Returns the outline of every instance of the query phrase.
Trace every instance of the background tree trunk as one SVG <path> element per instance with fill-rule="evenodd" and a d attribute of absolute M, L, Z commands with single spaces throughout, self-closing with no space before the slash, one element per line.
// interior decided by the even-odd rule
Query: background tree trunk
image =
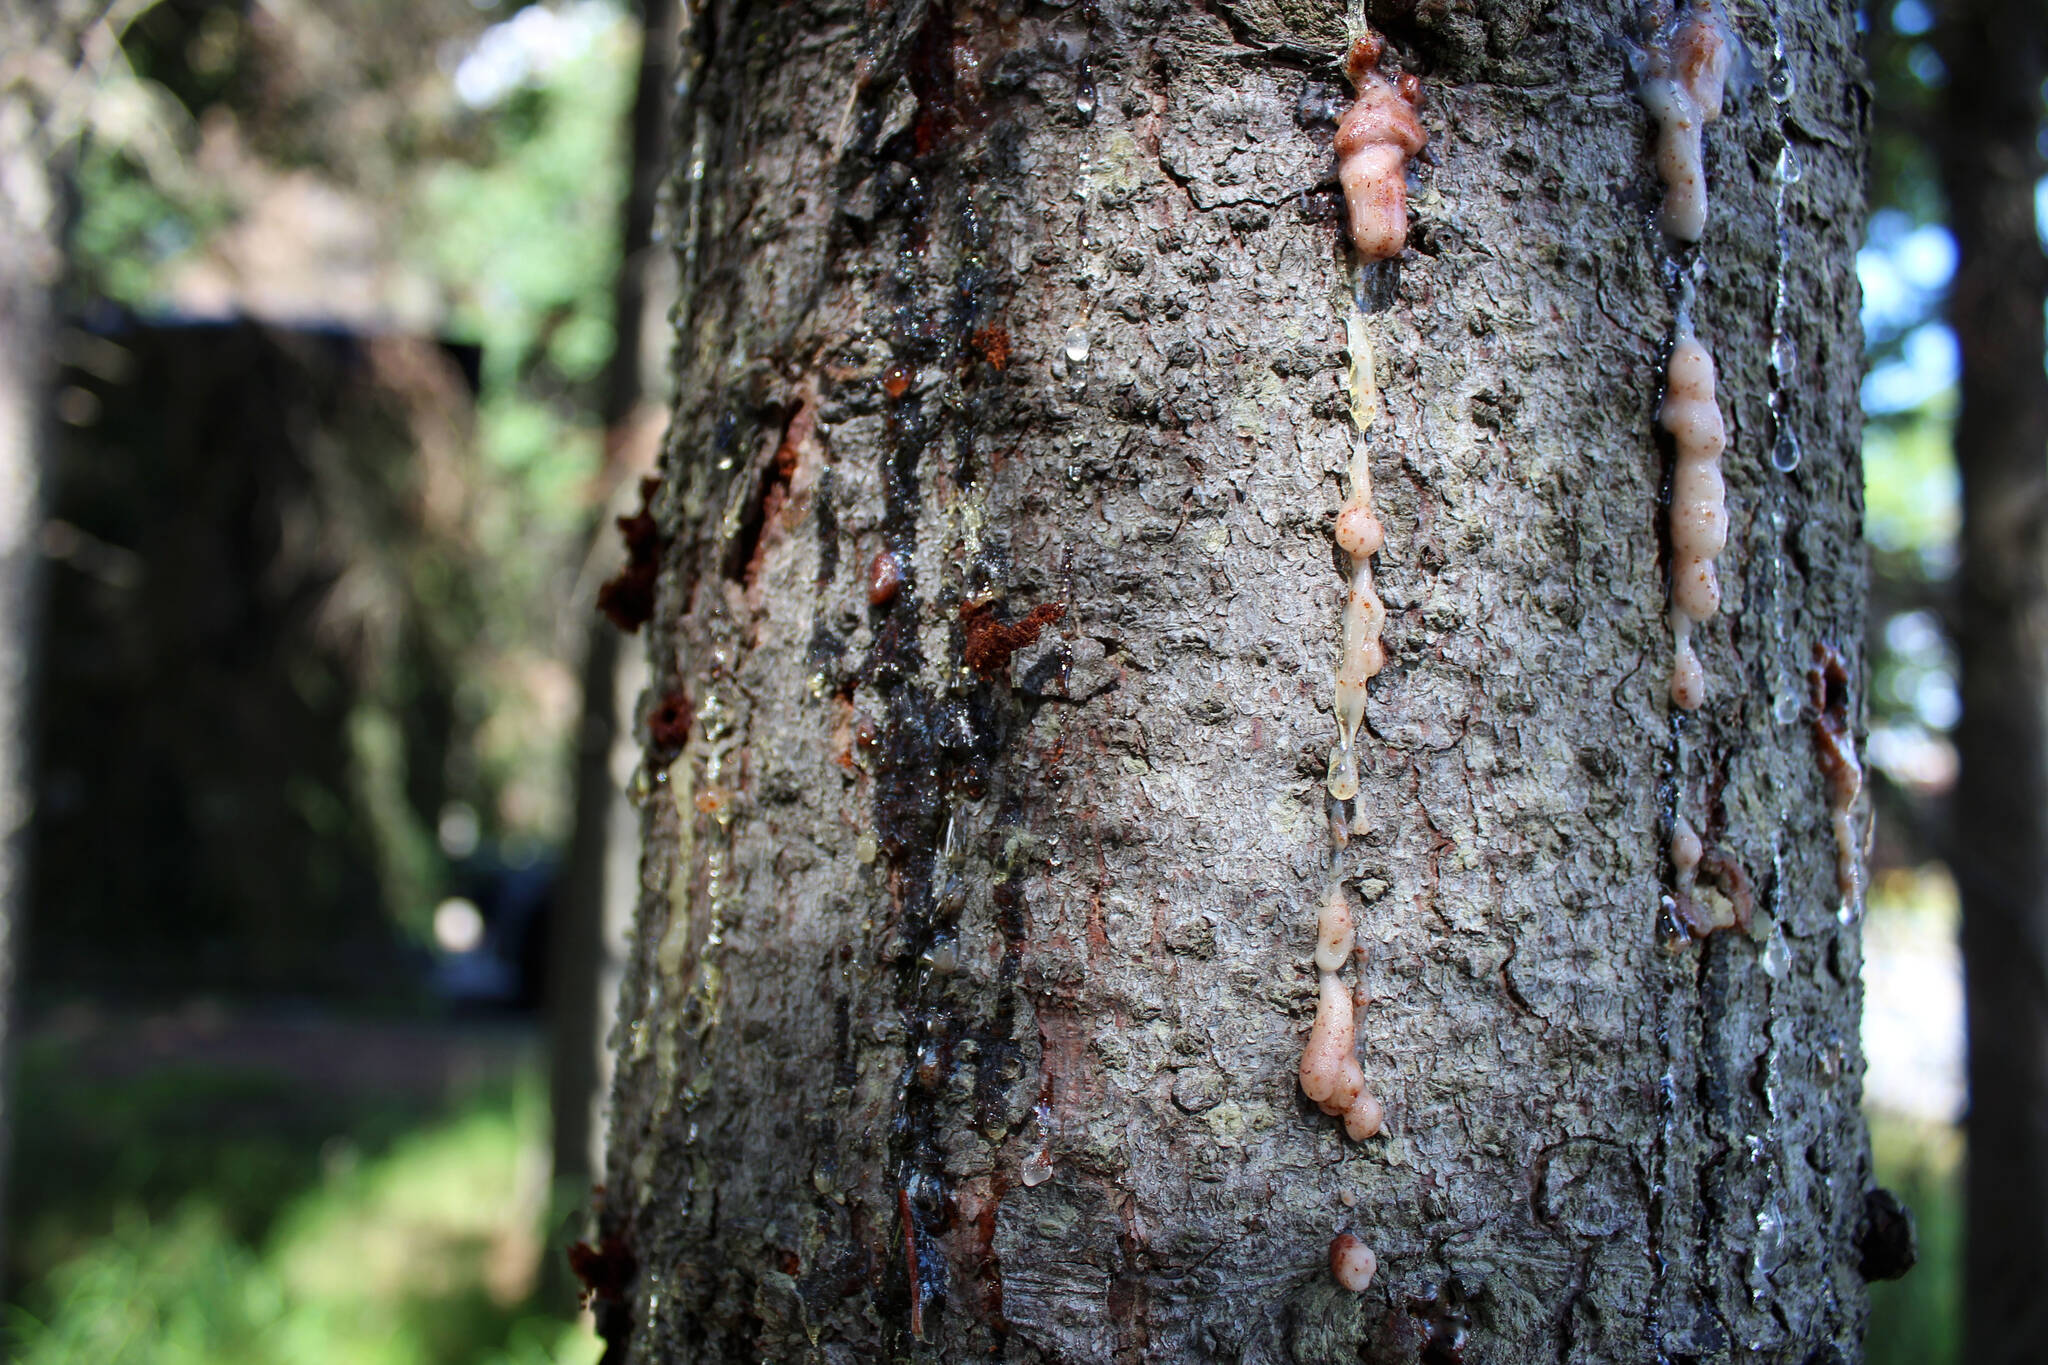
<path fill-rule="evenodd" d="M 1834 1361 L 1859 1355 L 1869 1160 L 1859 1117 L 1857 905 L 1841 901 L 1805 674 L 1817 645 L 1861 653 L 1855 238 L 1866 118 L 1848 12 L 1808 0 L 1738 17 L 1760 73 L 1780 45 L 1794 81 L 1784 103 L 1755 88 L 1707 131 L 1712 198 L 1695 317 L 1720 366 L 1732 518 L 1723 613 L 1703 633 L 1709 701 L 1694 718 L 1671 715 L 1661 493 L 1672 455 L 1653 425 L 1674 312 L 1646 119 L 1626 82 L 1623 5 L 1501 2 L 1372 12 L 1429 94 L 1410 249 L 1361 291 L 1388 411 L 1372 432 L 1390 665 L 1371 685 L 1360 835 L 1339 856 L 1372 956 L 1358 1049 L 1387 1131 L 1356 1145 L 1300 1097 L 1295 1070 L 1317 990 L 1309 956 L 1329 856 L 1323 787 L 1342 576 L 1330 535 L 1352 439 L 1342 382 L 1352 271 L 1337 225 L 1331 133 L 1345 102 L 1343 15 L 1284 4 L 1104 0 L 1063 11 L 955 3 L 735 5 L 698 16 L 702 69 L 684 147 L 680 398 L 658 513 L 669 540 L 652 634 L 653 700 L 686 695 L 697 721 L 683 751 L 651 747 L 643 772 L 644 885 L 627 984 L 598 1287 L 613 1359 L 1185 1361 Z M 1748 870 L 1756 930 L 1668 952 L 1658 929 L 1675 811 Z M 1065 619 L 991 678 L 964 665 L 961 606 L 992 595 L 1005 619 L 1057 602 Z M 1346 1228 L 1377 1249 L 1381 1272 L 1362 1296 L 1332 1282 L 1326 1248 Z M 870 561 L 886 550 L 903 566 L 900 591 L 871 594 Z M 1776 411 L 1805 458 L 1775 471 Z"/>
<path fill-rule="evenodd" d="M 20 0 L 0 0 L 0 1176 L 6 1170 L 13 1126 L 11 1068 L 14 981 L 27 888 L 25 858 L 32 799 L 32 753 L 26 720 L 35 642 L 35 601 L 40 580 L 41 478 L 49 383 L 54 373 L 51 291 L 60 273 L 59 230 L 61 220 L 55 162 L 66 140 L 51 127 L 52 88 L 72 73 L 82 16 L 71 5 L 40 6 Z M 6 1242 L 4 1183 L 0 1183 L 0 1246 Z"/>
<path fill-rule="evenodd" d="M 618 634 L 604 616 L 590 613 L 581 670 L 582 710 L 574 770 L 574 821 L 556 913 L 550 923 L 548 1007 L 553 1175 L 558 1196 L 575 1208 L 603 1161 L 603 1098 L 610 1088 L 607 1034 L 614 1015 L 626 927 L 635 893 L 636 824 L 615 770 L 633 761 L 619 750 L 630 743 L 631 700 L 645 685 L 639 655 L 624 656 Z M 648 312 L 671 303 L 668 273 L 657 270 L 653 228 L 669 143 L 678 20 L 675 0 L 639 0 L 643 47 L 630 117 L 628 194 L 621 213 L 620 264 L 614 287 L 614 350 L 606 369 L 601 417 L 606 427 L 607 460 L 604 478 L 614 492 L 601 506 L 591 563 L 616 568 L 615 516 L 631 512 L 637 481 L 651 463 L 647 455 L 661 424 L 648 421 Z M 579 582 L 580 605 L 588 602 L 594 575 L 586 571 Z"/>
<path fill-rule="evenodd" d="M 2044 18 L 2035 3 L 1957 0 L 1945 12 L 1938 43 L 1948 71 L 1935 150 L 1959 255 L 1947 309 L 1963 355 L 1955 447 L 1963 485 L 1962 551 L 1953 621 L 1962 693 L 1951 864 L 1961 893 L 1969 1039 L 1965 1289 L 1966 1359 L 1991 1365 L 2039 1358 L 2048 1333 L 2048 968 L 2048 558 L 2048 376 L 2043 369 L 2043 309 L 2048 300 L 2048 268 L 2035 225 L 2035 184 L 2047 172 L 2038 141 L 2043 118 Z"/>

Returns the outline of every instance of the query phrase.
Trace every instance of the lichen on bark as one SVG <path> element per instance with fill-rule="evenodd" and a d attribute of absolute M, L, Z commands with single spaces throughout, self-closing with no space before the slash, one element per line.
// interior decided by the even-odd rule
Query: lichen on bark
<path fill-rule="evenodd" d="M 684 280 L 677 417 L 656 512 L 670 538 L 649 632 L 657 698 L 679 688 L 696 706 L 689 744 L 644 782 L 645 892 L 621 1017 L 612 1158 L 601 1218 L 638 1269 L 601 1317 L 620 1360 L 1413 1361 L 1853 1358 L 1864 1309 L 1856 1241 L 1870 1172 L 1858 1112 L 1857 926 L 1838 917 L 1827 800 L 1798 704 L 1811 645 L 1861 638 L 1853 231 L 1864 125 L 1847 20 L 1810 1 L 1779 6 L 1798 100 L 1732 105 L 1707 139 L 1714 205 L 1695 313 L 1724 376 L 1730 528 L 1708 706 L 1675 722 L 1664 692 L 1667 449 L 1653 426 L 1670 316 L 1648 122 L 1625 84 L 1619 4 L 1419 6 L 1370 16 L 1430 87 L 1409 250 L 1365 300 L 1386 408 L 1372 435 L 1388 655 L 1361 736 L 1361 831 L 1339 856 L 1371 954 L 1359 1044 L 1388 1112 L 1383 1135 L 1351 1145 L 1297 1093 L 1294 1068 L 1315 1002 L 1314 926 L 1328 858 L 1321 789 L 1342 578 L 1329 537 L 1353 437 L 1343 381 L 1347 279 L 1331 139 L 1345 99 L 1343 14 L 1299 5 L 1108 0 L 1075 6 L 802 3 L 705 9 L 678 183 Z M 1756 887 L 1755 928 L 1671 955 L 1657 934 L 1676 802 Z M 992 678 L 966 666 L 962 607 L 1010 622 L 1066 610 Z M 1797 299 L 1798 401 L 1772 401 L 1768 318 L 1780 268 Z M 1330 1279 L 1329 1244 L 1350 1229 L 1378 1253 L 1379 1275 L 1361 1296 Z M 1769 171 L 1789 136 L 1808 170 L 1777 217 Z M 1808 454 L 1789 476 L 1766 458 L 1781 407 Z M 887 550 L 900 578 L 878 603 L 858 567 Z"/>

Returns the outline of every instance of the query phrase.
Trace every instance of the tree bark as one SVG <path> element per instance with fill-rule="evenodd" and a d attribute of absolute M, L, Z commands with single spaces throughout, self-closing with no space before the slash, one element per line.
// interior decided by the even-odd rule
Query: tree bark
<path fill-rule="evenodd" d="M 652 628 L 649 709 L 685 696 L 696 720 L 682 749 L 651 743 L 642 769 L 643 889 L 624 1001 L 603 1243 L 586 1265 L 614 1360 L 1439 1361 L 1849 1360 L 1859 1357 L 1870 1167 L 1859 1107 L 1857 899 L 1841 896 L 1807 672 L 1816 647 L 1848 655 L 1847 717 L 1862 703 L 1856 236 L 1865 114 L 1848 13 L 1808 0 L 1739 19 L 1760 71 L 1781 43 L 1795 85 L 1781 104 L 1756 87 L 1709 127 L 1707 237 L 1675 262 L 1657 231 L 1650 129 L 1625 74 L 1626 8 L 1578 0 L 1373 9 L 1371 18 L 1427 92 L 1408 251 L 1356 276 L 1341 231 L 1331 146 L 1349 35 L 1335 7 L 1107 0 L 1063 10 L 955 3 L 737 5 L 707 7 L 685 146 L 678 411 L 656 510 L 668 539 Z M 1655 424 L 1679 278 L 1697 267 L 1696 327 L 1719 365 L 1731 518 L 1721 614 L 1700 630 L 1707 704 L 1673 714 L 1664 503 L 1673 451 Z M 1370 433 L 1389 664 L 1370 684 L 1356 836 L 1332 854 L 1323 787 L 1344 576 L 1330 534 L 1354 440 L 1345 387 L 1347 317 L 1361 305 L 1386 408 Z M 1301 1097 L 1295 1071 L 1314 1008 L 1316 911 L 1334 871 L 1371 949 L 1357 1050 L 1387 1125 L 1359 1144 Z M 1680 815 L 1747 875 L 1755 927 L 1672 950 L 1660 925 L 1675 882 L 1666 850 Z M 1346 1230 L 1377 1252 L 1379 1274 L 1361 1295 L 1332 1280 L 1328 1248 Z M 1065 614 L 1012 660 L 992 623 Z"/>
<path fill-rule="evenodd" d="M 1945 10 L 1937 41 L 1948 72 L 1935 150 L 1959 254 L 1947 309 L 1963 356 L 1955 448 L 1962 479 L 1961 555 L 1953 617 L 1962 696 L 1952 857 L 1962 903 L 1969 1051 L 1965 1356 L 1992 1365 L 2038 1358 L 2048 1328 L 2048 954 L 2048 560 L 2048 376 L 2042 367 L 2048 270 L 2035 225 L 2034 187 L 2047 170 L 2038 143 L 2043 118 L 2044 20 L 2037 4 L 1958 0 Z"/>

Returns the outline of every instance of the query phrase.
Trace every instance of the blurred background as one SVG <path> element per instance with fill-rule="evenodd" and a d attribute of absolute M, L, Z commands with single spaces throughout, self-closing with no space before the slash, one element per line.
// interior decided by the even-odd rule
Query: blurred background
<path fill-rule="evenodd" d="M 618 722 L 639 690 L 636 654 L 591 606 L 621 555 L 613 528 L 660 443 L 671 283 L 656 187 L 665 165 L 677 21 L 669 0 L 154 0 L 135 0 L 88 25 L 59 170 L 56 433 L 44 473 L 27 916 L 20 932 L 4 1295 L 15 1356 L 26 1362 L 586 1362 L 599 1354 L 563 1264 L 597 1165 L 604 1028 L 637 855 L 620 787 L 635 758 Z M 1866 1092 L 1880 1177 L 1917 1211 L 1922 1264 L 1900 1283 L 1875 1285 L 1872 1362 L 1959 1360 L 1963 1035 L 1957 896 L 1936 831 L 1957 770 L 1958 683 L 1942 605 L 1958 560 L 1957 343 L 1941 316 L 1957 253 L 1930 145 L 1946 82 L 1924 0 L 1865 12 L 1877 118 L 1864 287 L 1867 526 L 1873 566 L 1868 762 L 1877 821 L 1867 928 Z M 2048 242 L 2048 182 L 2041 183 L 2036 226 Z"/>
<path fill-rule="evenodd" d="M 591 1201 L 605 1027 L 638 852 L 617 779 L 635 762 L 615 719 L 640 689 L 635 650 L 593 607 L 622 553 L 612 518 L 654 460 L 664 418 L 670 272 L 653 227 L 679 40 L 671 3 L 616 0 L 161 0 L 94 7 L 67 57 L 87 87 L 54 154 L 61 202 L 53 440 L 44 457 L 27 914 L 19 936 L 5 1295 L 15 1358 L 31 1362 L 592 1362 L 599 1353 L 563 1258 Z"/>

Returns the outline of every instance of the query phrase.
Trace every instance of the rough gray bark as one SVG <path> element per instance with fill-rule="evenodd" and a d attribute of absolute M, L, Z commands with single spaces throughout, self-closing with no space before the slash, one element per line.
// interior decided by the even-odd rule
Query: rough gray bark
<path fill-rule="evenodd" d="M 1805 673 L 1816 644 L 1856 656 L 1862 605 L 1853 274 L 1864 122 L 1848 12 L 1806 0 L 1736 17 L 1761 66 L 1780 38 L 1797 86 L 1783 105 L 1755 90 L 1707 132 L 1713 198 L 1697 312 L 1731 430 L 1725 612 L 1703 631 L 1710 698 L 1693 720 L 1671 716 L 1660 496 L 1671 453 L 1652 426 L 1673 318 L 1646 120 L 1626 84 L 1620 5 L 1489 3 L 1372 12 L 1429 92 L 1410 251 L 1364 290 L 1389 412 L 1372 433 L 1391 664 L 1371 685 L 1360 836 L 1339 857 L 1372 952 L 1359 1055 L 1390 1113 L 1385 1134 L 1355 1145 L 1301 1099 L 1294 1072 L 1315 1000 L 1310 954 L 1328 856 L 1322 777 L 1343 579 L 1330 535 L 1352 436 L 1341 386 L 1350 284 L 1330 151 L 1346 25 L 1334 6 L 1110 0 L 1072 8 L 714 3 L 694 31 L 705 61 L 686 150 L 679 407 L 658 509 L 669 538 L 651 636 L 654 698 L 686 693 L 697 717 L 687 748 L 644 767 L 645 885 L 623 1007 L 604 1242 L 586 1262 L 615 1360 L 1442 1361 L 1849 1360 L 1860 1355 L 1867 1151 L 1858 1114 L 1858 927 L 1841 904 Z M 1658 929 L 1674 808 L 1748 870 L 1756 930 L 1670 953 Z M 1005 619 L 1057 602 L 1065 619 L 991 679 L 968 667 L 963 607 L 993 594 Z M 1332 1283 L 1326 1248 L 1346 1228 L 1378 1251 L 1380 1275 L 1362 1296 Z M 871 606 L 867 566 L 884 549 L 907 566 L 901 591 Z M 1805 454 L 1794 472 L 1772 469 L 1774 374 L 1777 406 Z M 1788 137 L 1804 178 L 1772 178 Z"/>
<path fill-rule="evenodd" d="M 1947 308 L 1964 360 L 1955 443 L 1963 490 L 1962 550 L 1953 617 L 1962 695 L 1951 857 L 1962 899 L 1969 1044 L 1965 1358 L 1990 1365 L 2038 1359 L 2048 1330 L 2048 1003 L 2048 668 L 2048 376 L 2043 369 L 2043 309 L 2048 300 L 2048 265 L 2034 227 L 2034 185 L 2047 170 L 2037 140 L 2042 124 L 2042 79 L 2048 68 L 2048 23 L 2035 3 L 1961 0 L 1946 7 L 1938 41 L 1952 78 L 1944 92 L 1935 148 L 1959 255 Z"/>

